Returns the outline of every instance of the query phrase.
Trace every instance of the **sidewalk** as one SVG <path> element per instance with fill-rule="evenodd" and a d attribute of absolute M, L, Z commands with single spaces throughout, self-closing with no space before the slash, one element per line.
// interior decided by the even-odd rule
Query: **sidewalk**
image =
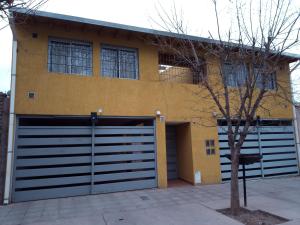
<path fill-rule="evenodd" d="M 229 183 L 224 184 L 192 186 L 190 185 L 174 187 L 166 189 L 154 189 L 87 196 L 44 200 L 13 204 L 0 207 L 0 225 L 18 225 L 23 224 L 38 225 L 131 225 L 197 225 L 236 225 L 241 224 L 215 211 L 217 209 L 228 207 L 230 194 Z M 290 178 L 283 178 L 259 180 L 253 180 L 248 182 L 248 201 L 249 209 L 261 209 L 277 215 L 292 220 L 284 225 L 300 224 L 300 177 L 292 177 Z"/>

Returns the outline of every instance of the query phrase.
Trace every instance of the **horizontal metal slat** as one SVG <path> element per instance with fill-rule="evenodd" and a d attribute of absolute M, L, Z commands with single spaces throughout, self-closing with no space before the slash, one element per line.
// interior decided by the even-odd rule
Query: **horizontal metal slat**
<path fill-rule="evenodd" d="M 94 185 L 94 193 L 105 193 L 121 191 L 134 190 L 140 189 L 151 188 L 157 187 L 156 180 L 154 179 L 150 179 L 148 180 L 129 181 L 127 182 L 120 182 L 105 184 Z"/>
<path fill-rule="evenodd" d="M 95 126 L 95 129 L 154 129 L 154 126 Z"/>
<path fill-rule="evenodd" d="M 55 145 L 73 145 L 77 144 L 78 145 L 82 145 L 91 144 L 91 137 L 60 137 L 58 138 L 18 138 L 17 141 L 17 145 L 20 146 L 36 146 Z"/>
<path fill-rule="evenodd" d="M 295 141 L 293 140 L 274 140 L 270 141 L 262 141 L 261 144 L 262 147 L 271 146 L 275 146 L 290 145 L 295 145 Z"/>
<path fill-rule="evenodd" d="M 105 144 L 122 143 L 134 143 L 149 142 L 153 142 L 155 141 L 155 137 L 153 136 L 135 136 L 131 137 L 130 136 L 126 137 L 96 137 L 95 140 L 95 144 Z"/>
<path fill-rule="evenodd" d="M 263 126 L 261 127 L 260 128 L 260 132 L 268 132 L 272 133 L 277 132 L 294 132 L 294 130 L 293 126 Z"/>
<path fill-rule="evenodd" d="M 267 169 L 264 169 L 264 175 L 272 175 L 276 176 L 276 174 L 285 173 L 296 172 L 294 173 L 298 172 L 298 167 L 296 166 L 292 167 L 280 168 Z"/>
<path fill-rule="evenodd" d="M 122 180 L 131 179 L 142 178 L 155 177 L 155 171 L 153 170 L 149 171 L 145 171 L 131 172 L 124 172 L 107 174 L 95 175 L 94 178 L 94 182 L 102 182 L 107 181 L 107 182 L 111 181 Z"/>
<path fill-rule="evenodd" d="M 259 149 L 257 148 L 251 149 L 253 148 L 249 149 L 251 148 L 247 149 L 241 149 L 241 153 L 246 154 L 257 154 L 259 153 Z M 221 149 L 220 151 L 221 155 L 230 154 L 230 150 L 228 149 Z"/>
<path fill-rule="evenodd" d="M 123 152 L 130 152 L 147 151 L 154 151 L 155 149 L 155 148 L 154 144 L 133 144 L 131 145 L 124 145 L 106 146 L 95 146 L 95 153 L 106 153 Z"/>
<path fill-rule="evenodd" d="M 267 155 L 263 155 L 263 160 L 272 160 L 281 159 L 296 158 L 296 153 L 290 153 L 288 154 L 277 154 Z"/>
<path fill-rule="evenodd" d="M 246 177 L 249 176 L 261 176 L 261 170 L 249 170 L 251 171 L 246 171 Z M 222 173 L 222 179 L 226 179 L 231 177 L 231 173 L 229 172 L 227 173 Z M 239 177 L 242 177 L 243 175 L 241 170 L 238 174 Z"/>
<path fill-rule="evenodd" d="M 251 141 L 246 141 L 243 143 L 243 147 L 258 147 L 258 143 L 257 141 L 249 142 Z M 229 148 L 228 142 L 220 142 L 219 145 L 221 148 Z"/>
<path fill-rule="evenodd" d="M 224 133 L 228 131 L 228 127 L 226 126 L 218 126 L 218 133 Z M 252 126 L 249 128 L 249 133 L 255 133 L 257 132 L 257 128 Z M 240 126 L 239 128 L 239 132 L 243 130 L 244 126 Z"/>
<path fill-rule="evenodd" d="M 273 140 L 276 139 L 274 140 L 279 139 L 294 139 L 295 137 L 293 133 L 289 134 L 261 134 L 261 136 L 260 136 L 263 141 L 265 140 L 263 139 L 271 139 Z"/>
<path fill-rule="evenodd" d="M 20 191 L 14 192 L 13 197 L 13 202 L 19 202 L 23 201 L 36 200 L 48 198 L 68 197 L 73 196 L 86 195 L 90 194 L 90 185 L 84 185 L 86 186 L 68 187 L 54 188 L 48 189 L 32 190 Z"/>
<path fill-rule="evenodd" d="M 267 148 L 263 148 L 262 151 L 264 153 L 271 153 L 286 152 L 296 152 L 296 148 L 294 146 L 292 147 L 281 147 Z"/>
<path fill-rule="evenodd" d="M 256 168 L 260 170 L 260 162 L 252 164 L 249 165 L 246 165 L 246 169 L 251 169 Z M 231 170 L 231 165 L 229 164 L 225 164 L 227 165 L 221 165 L 221 169 L 222 171 L 227 170 Z M 239 169 L 242 169 L 242 165 L 241 166 L 240 164 Z"/>
<path fill-rule="evenodd" d="M 48 176 L 59 175 L 78 174 L 79 173 L 90 173 L 91 171 L 91 167 L 89 166 L 73 166 L 71 167 L 65 167 L 51 168 L 31 169 L 17 169 L 15 172 L 15 176 L 16 178 L 29 177 Z"/>
<path fill-rule="evenodd" d="M 99 172 L 108 172 L 124 170 L 129 170 L 146 169 L 155 168 L 155 163 L 154 161 L 152 162 L 137 162 L 125 163 L 115 164 L 101 165 L 96 165 L 94 166 L 94 170 L 96 173 Z"/>
<path fill-rule="evenodd" d="M 19 128 L 18 131 L 18 135 L 26 136 L 31 135 L 91 135 L 92 130 L 91 127 L 47 127 L 33 127 L 31 128 L 26 127 L 22 128 Z"/>
<path fill-rule="evenodd" d="M 17 130 L 26 129 L 91 129 L 91 126 L 18 126 Z"/>
<path fill-rule="evenodd" d="M 292 159 L 294 160 L 278 161 L 264 162 L 263 166 L 265 167 L 263 168 L 271 167 L 286 166 L 291 166 L 293 165 L 297 167 L 298 165 L 298 163 L 296 159 Z"/>
<path fill-rule="evenodd" d="M 106 162 L 124 161 L 139 160 L 154 160 L 155 158 L 155 154 L 153 153 L 137 153 L 135 154 L 127 154 L 111 155 L 99 156 L 95 156 L 95 163 Z"/>
<path fill-rule="evenodd" d="M 108 135 L 125 134 L 152 134 L 154 133 L 154 129 L 152 128 L 141 128 L 137 127 L 135 128 L 125 128 L 121 129 L 111 128 L 96 128 L 95 130 L 95 134 L 98 135 Z"/>
<path fill-rule="evenodd" d="M 40 166 L 59 165 L 73 164 L 86 163 L 91 163 L 91 156 L 78 156 L 74 157 L 62 157 L 48 158 L 44 158 L 24 159 L 19 159 L 16 161 L 16 165 L 17 167 L 33 166 Z"/>
<path fill-rule="evenodd" d="M 43 156 L 58 155 L 77 154 L 86 154 L 91 153 L 91 147 L 87 147 L 83 146 L 84 147 L 57 147 L 37 148 L 25 148 L 17 149 L 16 151 L 16 155 L 19 156 Z"/>
<path fill-rule="evenodd" d="M 220 157 L 221 164 L 222 163 L 230 163 L 231 161 L 225 157 Z"/>
<path fill-rule="evenodd" d="M 91 176 L 85 176 L 73 176 L 69 177 L 49 178 L 40 179 L 22 180 L 16 180 L 15 184 L 15 188 L 32 188 L 43 187 L 59 185 L 79 184 L 82 183 L 89 183 L 91 180 Z"/>
<path fill-rule="evenodd" d="M 256 134 L 248 134 L 246 138 L 246 140 L 256 140 L 258 139 L 258 135 Z M 228 141 L 228 136 L 226 135 L 219 135 L 219 141 Z M 237 135 L 237 139 L 236 140 L 240 139 L 239 138 L 239 135 Z"/>
<path fill-rule="evenodd" d="M 91 153 L 91 147 L 73 147 L 69 146 L 71 147 L 59 147 L 37 148 L 25 148 L 17 149 L 16 154 L 18 156 L 38 156 L 57 155 L 78 154 L 87 154 Z M 148 151 L 152 151 L 156 150 L 154 144 L 145 144 L 141 145 L 136 144 L 138 145 L 127 145 L 105 146 L 96 146 L 95 149 L 95 153 L 104 153 L 125 152 L 129 152 Z"/>

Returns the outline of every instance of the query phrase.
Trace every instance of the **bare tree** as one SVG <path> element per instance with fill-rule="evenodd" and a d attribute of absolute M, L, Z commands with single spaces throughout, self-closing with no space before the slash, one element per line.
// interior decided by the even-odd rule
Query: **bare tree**
<path fill-rule="evenodd" d="M 235 20 L 230 28 L 223 34 L 222 29 L 222 22 L 220 22 L 217 0 L 212 0 L 216 22 L 217 34 L 215 38 L 210 32 L 210 37 L 201 39 L 188 35 L 188 25 L 184 23 L 184 18 L 177 10 L 175 6 L 167 10 L 161 6 L 158 10 L 159 20 L 158 25 L 163 29 L 174 34 L 174 38 L 157 36 L 155 42 L 158 46 L 161 54 L 172 55 L 172 66 L 186 66 L 190 69 L 198 85 L 198 90 L 193 92 L 198 99 L 198 105 L 204 109 L 202 102 L 209 98 L 214 104 L 213 108 L 205 109 L 210 113 L 216 109 L 215 119 L 222 119 L 226 121 L 228 141 L 231 157 L 231 212 L 235 215 L 239 213 L 240 208 L 238 178 L 240 152 L 246 138 L 257 118 L 257 112 L 271 113 L 270 102 L 276 102 L 284 107 L 292 103 L 292 94 L 289 79 L 280 79 L 275 75 L 281 70 L 291 72 L 295 68 L 289 68 L 289 63 L 295 60 L 285 52 L 299 43 L 300 19 L 300 10 L 292 8 L 291 0 L 246 1 L 238 0 L 231 2 L 235 12 Z"/>
<path fill-rule="evenodd" d="M 27 10 L 28 12 L 33 11 L 37 9 L 48 1 L 49 0 L 0 0 L 0 21 L 8 21 L 9 15 L 9 11 L 10 9 L 18 7 L 19 8 L 23 8 Z M 8 26 L 8 22 L 4 27 L 0 27 L 0 30 Z"/>

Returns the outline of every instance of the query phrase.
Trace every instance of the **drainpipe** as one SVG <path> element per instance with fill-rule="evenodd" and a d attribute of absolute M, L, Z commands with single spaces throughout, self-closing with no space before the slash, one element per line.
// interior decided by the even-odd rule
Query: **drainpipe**
<path fill-rule="evenodd" d="M 293 120 L 295 134 L 296 144 L 297 155 L 298 161 L 298 174 L 300 171 L 300 145 L 299 128 L 298 119 L 299 119 L 297 115 L 296 107 L 297 106 L 293 105 L 293 114 L 294 122 Z"/>
<path fill-rule="evenodd" d="M 5 181 L 4 198 L 3 204 L 8 204 L 10 201 L 10 196 L 12 176 L 13 158 L 14 152 L 13 154 L 14 145 L 15 123 L 15 112 L 14 108 L 15 98 L 16 76 L 16 71 L 17 49 L 17 42 L 13 27 L 15 26 L 12 23 L 11 25 L 13 33 L 12 52 L 12 58 L 11 75 L 11 79 L 10 100 L 10 104 L 9 121 L 8 142 L 7 154 L 6 171 Z"/>

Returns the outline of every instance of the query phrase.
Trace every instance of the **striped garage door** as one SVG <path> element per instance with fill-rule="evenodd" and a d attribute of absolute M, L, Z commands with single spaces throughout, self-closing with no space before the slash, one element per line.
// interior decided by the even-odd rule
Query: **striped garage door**
<path fill-rule="evenodd" d="M 299 172 L 295 139 L 294 132 L 294 128 L 291 121 L 285 121 L 285 125 L 277 124 L 280 122 L 274 121 L 268 121 L 259 126 L 252 127 L 250 132 L 242 148 L 241 153 L 248 154 L 262 154 L 262 158 L 261 162 L 246 166 L 246 177 L 250 178 L 261 177 L 270 177 L 286 175 L 298 174 Z M 219 126 L 218 130 L 219 134 L 219 138 L 221 165 L 222 181 L 230 180 L 231 171 L 230 162 L 225 156 L 225 154 L 230 154 L 227 139 L 227 126 Z M 239 177 L 242 177 L 241 165 L 240 167 Z"/>
<path fill-rule="evenodd" d="M 155 134 L 153 125 L 149 126 L 40 126 L 17 126 L 15 154 L 13 192 L 12 198 L 13 202 L 71 196 L 131 190 L 137 189 L 152 188 L 157 186 L 156 169 Z"/>

